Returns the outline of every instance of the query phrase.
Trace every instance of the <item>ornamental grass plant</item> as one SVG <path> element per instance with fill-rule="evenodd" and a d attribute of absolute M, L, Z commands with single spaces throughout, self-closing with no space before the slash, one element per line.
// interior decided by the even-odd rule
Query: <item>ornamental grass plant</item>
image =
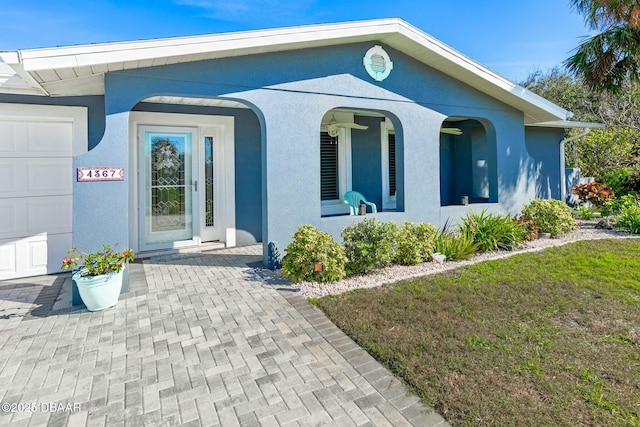
<path fill-rule="evenodd" d="M 458 231 L 452 231 L 445 228 L 437 232 L 434 238 L 434 251 L 445 255 L 447 261 L 469 260 L 478 249 L 478 245 L 474 242 L 472 237 L 465 233 L 462 233 Z"/>
<path fill-rule="evenodd" d="M 467 215 L 458 226 L 461 233 L 468 235 L 477 246 L 478 251 L 483 252 L 497 250 L 501 249 L 506 250 L 510 250 L 523 243 L 528 233 L 524 225 L 514 220 L 508 215 L 491 214 L 484 209 L 479 213 L 471 211 Z"/>

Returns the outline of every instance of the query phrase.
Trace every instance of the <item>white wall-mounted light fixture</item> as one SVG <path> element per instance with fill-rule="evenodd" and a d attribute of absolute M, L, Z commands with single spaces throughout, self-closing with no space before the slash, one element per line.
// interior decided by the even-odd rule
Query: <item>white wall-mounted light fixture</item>
<path fill-rule="evenodd" d="M 376 81 L 382 81 L 388 77 L 393 67 L 393 63 L 384 49 L 380 45 L 375 45 L 367 51 L 363 59 L 363 64 L 368 74 Z"/>

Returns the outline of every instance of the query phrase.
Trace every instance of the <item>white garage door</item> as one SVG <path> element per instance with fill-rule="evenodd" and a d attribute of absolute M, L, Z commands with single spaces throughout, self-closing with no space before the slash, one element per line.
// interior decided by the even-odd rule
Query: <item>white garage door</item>
<path fill-rule="evenodd" d="M 72 157 L 87 151 L 87 110 L 83 107 L 38 106 L 0 103 L 0 280 L 51 273 L 60 271 L 61 260 L 71 246 L 72 220 L 72 192 L 73 182 Z"/>

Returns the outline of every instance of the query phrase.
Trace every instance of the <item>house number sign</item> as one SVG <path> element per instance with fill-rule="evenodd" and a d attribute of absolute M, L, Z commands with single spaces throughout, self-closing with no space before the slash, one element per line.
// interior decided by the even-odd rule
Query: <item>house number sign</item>
<path fill-rule="evenodd" d="M 81 167 L 77 169 L 77 182 L 102 181 L 124 181 L 124 167 Z"/>

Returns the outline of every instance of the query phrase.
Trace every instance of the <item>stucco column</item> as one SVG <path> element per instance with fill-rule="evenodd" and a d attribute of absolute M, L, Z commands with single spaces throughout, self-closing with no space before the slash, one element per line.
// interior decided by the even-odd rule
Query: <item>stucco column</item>
<path fill-rule="evenodd" d="M 275 244 L 281 255 L 299 225 L 320 222 L 320 188 L 319 184 L 320 168 L 320 147 L 318 142 L 321 119 L 326 107 L 305 101 L 303 95 L 287 94 L 277 99 L 279 105 L 267 106 L 258 104 L 264 116 L 265 130 L 263 137 L 263 181 L 263 261 L 269 265 L 269 243 Z"/>
<path fill-rule="evenodd" d="M 440 136 L 440 125 L 445 116 L 434 111 L 415 105 L 405 106 L 404 111 L 398 115 L 402 128 L 403 151 L 404 163 L 403 169 L 404 189 L 404 206 L 398 206 L 404 211 L 408 221 L 438 223 L 440 219 L 440 156 L 439 152 Z"/>
<path fill-rule="evenodd" d="M 105 133 L 101 142 L 90 151 L 73 159 L 73 168 L 74 174 L 79 167 L 124 167 L 124 181 L 74 182 L 73 191 L 73 245 L 83 251 L 93 251 L 105 244 L 113 245 L 117 243 L 119 249 L 129 246 L 128 225 L 128 182 L 134 172 L 129 169 L 129 158 L 128 154 L 129 146 L 128 128 L 129 112 L 106 115 L 106 121 Z"/>

